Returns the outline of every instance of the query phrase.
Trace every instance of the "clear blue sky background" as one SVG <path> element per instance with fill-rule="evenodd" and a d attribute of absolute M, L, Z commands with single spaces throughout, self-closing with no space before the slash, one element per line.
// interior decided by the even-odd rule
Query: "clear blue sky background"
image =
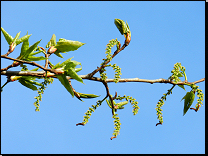
<path fill-rule="evenodd" d="M 109 83 L 111 95 L 117 91 L 119 95 L 132 95 L 139 103 L 140 110 L 135 117 L 132 113 L 132 107 L 129 103 L 124 110 L 119 110 L 118 115 L 121 121 L 121 131 L 116 139 L 110 140 L 114 129 L 112 114 L 110 109 L 105 102 L 92 115 L 87 125 L 83 126 L 76 126 L 77 123 L 82 122 L 84 114 L 90 106 L 106 96 L 106 91 L 102 83 L 84 80 L 85 85 L 72 79 L 72 86 L 79 92 L 101 95 L 100 98 L 90 100 L 80 101 L 69 94 L 57 79 L 53 84 L 47 87 L 40 105 L 40 112 L 34 112 L 34 105 L 36 92 L 24 87 L 18 82 L 9 83 L 1 94 L 1 154 L 12 153 L 110 153 L 205 153 L 205 105 L 197 113 L 191 110 L 183 117 L 183 101 L 180 102 L 186 91 L 191 91 L 188 86 L 185 91 L 179 87 L 175 87 L 172 95 L 167 97 L 163 110 L 164 124 L 156 127 L 157 119 L 155 107 L 161 96 L 173 86 L 169 84 L 127 83 Z M 122 78 L 136 78 L 149 79 L 168 78 L 175 63 L 180 62 L 186 67 L 187 80 L 192 82 L 205 77 L 205 2 L 88 2 L 8 2 L 1 2 L 1 26 L 14 37 L 21 30 L 20 38 L 27 33 L 32 34 L 29 40 L 31 45 L 42 38 L 39 45 L 45 47 L 53 33 L 58 38 L 64 38 L 87 43 L 77 50 L 63 55 L 64 59 L 52 55 L 50 61 L 55 64 L 74 56 L 73 60 L 81 62 L 83 67 L 79 74 L 84 75 L 94 70 L 102 61 L 105 56 L 106 44 L 112 39 L 116 38 L 123 44 L 124 38 L 119 32 L 114 24 L 114 19 L 118 18 L 128 22 L 132 35 L 132 40 L 128 47 L 113 59 L 111 63 L 117 63 L 122 70 Z M 1 32 L 1 54 L 5 54 L 9 47 Z M 1 59 L 1 68 L 7 67 L 13 61 Z M 20 44 L 10 56 L 16 58 L 19 54 L 21 46 Z M 108 69 L 108 77 L 113 79 L 114 75 L 113 69 Z M 196 85 L 205 92 L 205 82 Z M 6 81 L 6 76 L 1 76 L 2 86 Z M 10 70 L 21 70 L 17 67 Z M 195 98 L 193 108 L 197 102 Z M 35 68 L 28 65 L 29 69 Z M 39 64 L 44 65 L 43 61 Z"/>

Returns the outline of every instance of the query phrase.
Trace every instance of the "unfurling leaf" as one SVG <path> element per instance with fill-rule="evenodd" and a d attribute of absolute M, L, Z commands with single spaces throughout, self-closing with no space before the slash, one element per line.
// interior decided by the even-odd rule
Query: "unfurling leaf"
<path fill-rule="evenodd" d="M 66 68 L 68 69 L 63 69 L 65 70 L 67 75 L 76 80 L 82 83 L 83 83 L 83 81 L 81 77 L 79 77 L 79 76 L 76 72 L 74 68 Z"/>
<path fill-rule="evenodd" d="M 189 91 L 191 92 L 187 92 L 185 96 L 183 97 L 181 101 L 184 99 L 184 106 L 183 115 L 185 115 L 188 110 L 191 106 L 194 100 L 195 96 L 196 95 L 192 92 L 194 91 Z"/>
<path fill-rule="evenodd" d="M 124 105 L 128 104 L 128 101 L 125 101 L 117 103 L 118 107 L 117 109 L 124 109 Z"/>
<path fill-rule="evenodd" d="M 67 63 L 71 62 L 71 59 L 74 57 L 72 57 L 68 59 L 67 60 L 60 64 L 60 62 L 55 65 L 52 69 L 63 68 L 65 67 Z"/>
<path fill-rule="evenodd" d="M 21 79 L 19 79 L 19 82 L 24 86 L 28 88 L 33 90 L 33 91 L 37 90 L 37 87 L 31 83 L 30 82 L 29 80 Z"/>
<path fill-rule="evenodd" d="M 112 109 L 112 105 L 109 99 L 108 101 L 106 98 L 106 102 L 111 109 Z"/>
<path fill-rule="evenodd" d="M 124 21 L 119 19 L 115 19 L 114 22 L 116 26 L 122 35 L 124 34 L 126 29 L 127 29 L 127 27 Z"/>
<path fill-rule="evenodd" d="M 67 60 L 60 64 L 61 63 L 56 64 L 52 69 L 62 68 L 65 72 L 66 75 L 69 76 L 74 79 L 82 83 L 83 83 L 83 82 L 82 78 L 78 76 L 77 72 L 81 70 L 82 68 L 83 67 L 79 68 L 74 68 L 78 65 L 81 65 L 81 63 L 73 60 L 73 61 L 70 60 L 74 57 L 67 59 Z"/>
<path fill-rule="evenodd" d="M 61 58 L 63 58 L 63 57 L 60 53 L 60 51 L 56 51 L 54 54 Z"/>
<path fill-rule="evenodd" d="M 46 48 L 48 48 L 52 46 L 55 46 L 56 44 L 56 37 L 54 33 L 52 36 L 52 37 L 46 46 Z"/>
<path fill-rule="evenodd" d="M 20 31 L 19 34 L 18 32 L 12 42 L 17 44 L 16 45 L 18 44 L 16 42 L 20 35 Z"/>
<path fill-rule="evenodd" d="M 41 86 L 43 85 L 39 83 L 34 81 L 36 79 L 32 77 L 23 76 L 17 80 L 19 81 L 19 82 L 26 87 L 33 90 L 33 91 L 37 90 L 37 87 L 35 85 Z"/>
<path fill-rule="evenodd" d="M 23 60 L 27 59 L 30 54 L 34 51 L 36 50 L 37 46 L 40 42 L 42 40 L 38 41 L 31 46 L 24 52 L 23 53 L 21 52 L 20 56 L 17 58 Z M 26 42 L 27 42 L 27 41 L 26 40 Z M 23 42 L 23 44 L 24 44 L 24 43 Z"/>
<path fill-rule="evenodd" d="M 29 55 L 28 57 L 23 60 L 28 61 L 39 61 L 49 59 L 42 56 L 37 57 L 33 56 L 31 56 Z"/>
<path fill-rule="evenodd" d="M 21 52 L 19 57 L 23 56 L 25 53 L 29 48 L 29 38 L 25 39 L 27 40 L 24 40 L 21 48 Z M 28 35 L 28 31 L 27 34 L 25 35 Z"/>
<path fill-rule="evenodd" d="M 67 90 L 72 96 L 73 97 L 74 97 L 74 93 L 69 83 L 69 82 L 66 77 L 66 74 L 59 74 L 61 75 L 56 75 L 59 80 L 61 83 Z"/>
<path fill-rule="evenodd" d="M 184 85 L 177 85 L 180 87 L 185 90 L 185 89 Z"/>
<path fill-rule="evenodd" d="M 16 40 L 16 43 L 17 45 L 29 39 L 29 37 L 33 34 L 29 35 L 26 35 Z"/>
<path fill-rule="evenodd" d="M 80 98 L 95 98 L 100 96 L 93 94 L 88 94 L 76 92 L 79 94 Z"/>
<path fill-rule="evenodd" d="M 65 52 L 77 50 L 78 48 L 85 44 L 86 43 L 82 43 L 78 41 L 67 40 L 62 38 L 60 39 L 59 40 L 56 45 L 55 48 L 57 48 L 57 51 L 61 52 Z"/>
<path fill-rule="evenodd" d="M 127 22 L 126 23 L 122 20 L 118 19 L 115 19 L 114 22 L 116 26 L 122 35 L 125 35 L 126 38 L 127 33 L 130 41 L 131 36 L 131 32 L 129 26 Z"/>
<path fill-rule="evenodd" d="M 10 35 L 1 27 L 1 30 L 8 44 L 11 45 L 12 41 L 13 41 L 13 37 Z"/>

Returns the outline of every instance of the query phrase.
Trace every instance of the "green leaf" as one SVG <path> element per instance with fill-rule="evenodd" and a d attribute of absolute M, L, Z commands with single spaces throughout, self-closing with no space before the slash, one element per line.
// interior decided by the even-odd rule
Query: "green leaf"
<path fill-rule="evenodd" d="M 54 69 L 66 67 L 64 66 L 69 62 L 70 62 L 73 57 L 72 57 L 68 59 L 67 60 L 60 64 L 60 62 L 56 64 L 53 68 Z"/>
<path fill-rule="evenodd" d="M 131 32 L 128 24 L 126 20 L 127 29 L 127 33 L 129 33 L 130 38 L 131 36 Z"/>
<path fill-rule="evenodd" d="M 18 59 L 22 59 L 23 60 L 27 58 L 30 54 L 31 53 L 35 50 L 36 50 L 37 46 L 40 42 L 42 40 L 38 41 L 28 48 L 27 51 Z"/>
<path fill-rule="evenodd" d="M 36 77 L 30 76 L 22 76 L 21 79 L 25 79 L 23 80 L 28 82 L 28 83 L 40 86 L 43 86 L 43 84 L 35 81 Z M 33 71 L 35 70 L 34 68 Z M 31 69 L 30 71 L 32 71 Z"/>
<path fill-rule="evenodd" d="M 180 87 L 185 90 L 185 89 L 184 85 L 177 85 Z"/>
<path fill-rule="evenodd" d="M 68 60 L 62 63 L 63 65 L 64 63 L 64 71 L 66 71 L 66 74 L 73 78 L 74 79 L 82 83 L 83 83 L 83 81 L 81 77 L 80 78 L 78 74 L 77 76 L 77 73 L 75 69 L 75 68 L 77 65 L 81 65 L 81 63 L 76 61 L 71 61 L 69 58 Z"/>
<path fill-rule="evenodd" d="M 37 87 L 31 83 L 32 82 L 24 78 L 20 78 L 19 81 L 22 85 L 28 88 L 33 90 L 33 91 L 37 90 Z"/>
<path fill-rule="evenodd" d="M 128 104 L 128 101 L 125 101 L 117 103 L 118 107 L 118 109 L 124 109 L 124 105 Z"/>
<path fill-rule="evenodd" d="M 41 50 L 34 52 L 34 51 L 29 55 L 32 56 L 33 56 L 42 52 L 44 51 L 42 50 Z"/>
<path fill-rule="evenodd" d="M 1 30 L 8 44 L 11 45 L 12 41 L 13 41 L 13 37 L 10 35 L 1 27 Z"/>
<path fill-rule="evenodd" d="M 80 95 L 80 98 L 95 98 L 100 96 L 93 94 L 88 94 L 76 92 Z"/>
<path fill-rule="evenodd" d="M 38 67 L 31 70 L 32 71 L 36 71 L 40 68 Z"/>
<path fill-rule="evenodd" d="M 22 57 L 29 48 L 29 38 L 25 39 L 27 40 L 24 40 L 21 48 L 21 52 L 19 58 Z M 27 34 L 25 35 L 28 35 L 28 31 Z"/>
<path fill-rule="evenodd" d="M 64 67 L 65 69 L 70 68 L 74 68 L 78 65 L 81 65 L 81 63 L 73 60 L 71 61 L 72 60 L 66 62 Z"/>
<path fill-rule="evenodd" d="M 41 83 L 39 83 L 34 81 L 30 81 L 30 83 L 35 85 L 42 86 L 44 85 Z"/>
<path fill-rule="evenodd" d="M 52 46 L 55 46 L 56 44 L 56 37 L 54 33 L 52 36 L 52 37 L 46 46 L 46 48 L 48 48 Z"/>
<path fill-rule="evenodd" d="M 18 32 L 12 42 L 15 43 L 16 43 L 17 46 L 17 43 L 16 42 L 20 35 L 21 30 L 19 33 Z"/>
<path fill-rule="evenodd" d="M 56 51 L 55 53 L 54 51 L 54 54 L 61 58 L 63 58 L 63 57 L 60 53 L 60 51 Z"/>
<path fill-rule="evenodd" d="M 59 40 L 56 45 L 55 48 L 58 48 L 56 49 L 60 52 L 65 52 L 77 50 L 78 48 L 85 44 L 86 43 L 82 43 L 78 41 L 67 40 L 62 38 L 60 39 Z"/>
<path fill-rule="evenodd" d="M 78 65 L 81 65 L 81 63 L 73 60 L 73 61 L 70 60 L 74 57 L 67 59 L 67 60 L 60 64 L 61 63 L 58 63 L 51 69 L 64 68 L 64 70 L 66 74 L 67 75 L 76 80 L 83 83 L 83 82 L 82 78 L 78 76 L 76 72 L 81 70 L 80 69 L 79 67 L 76 71 L 76 68 L 74 68 Z"/>
<path fill-rule="evenodd" d="M 17 45 L 29 39 L 29 37 L 33 34 L 29 35 L 26 35 L 16 40 L 16 43 Z"/>
<path fill-rule="evenodd" d="M 116 26 L 122 35 L 126 33 L 127 29 L 127 25 L 126 24 L 123 20 L 117 19 L 115 19 L 114 22 Z"/>
<path fill-rule="evenodd" d="M 68 69 L 63 69 L 65 70 L 67 75 L 68 75 L 72 78 L 82 83 L 83 83 L 83 81 L 81 77 L 79 77 L 74 68 L 66 68 Z"/>
<path fill-rule="evenodd" d="M 106 102 L 111 109 L 112 109 L 112 105 L 109 99 L 108 101 L 106 98 Z"/>
<path fill-rule="evenodd" d="M 75 72 L 78 72 L 82 70 L 82 66 L 79 68 L 75 68 Z"/>
<path fill-rule="evenodd" d="M 42 56 L 37 57 L 33 56 L 31 56 L 29 55 L 28 57 L 23 60 L 28 61 L 39 61 L 49 59 Z"/>
<path fill-rule="evenodd" d="M 72 57 L 68 59 L 59 65 L 62 67 L 65 67 L 67 64 L 67 67 L 73 67 L 74 69 L 75 66 L 71 60 L 73 57 Z"/>
<path fill-rule="evenodd" d="M 189 91 L 191 92 L 187 92 L 185 96 L 183 97 L 181 101 L 184 99 L 184 106 L 183 115 L 185 115 L 188 110 L 191 106 L 194 100 L 195 96 L 196 95 L 192 92 L 194 91 Z"/>
<path fill-rule="evenodd" d="M 61 75 L 56 75 L 59 80 L 61 83 L 67 90 L 72 96 L 73 97 L 74 97 L 74 93 L 69 83 L 69 82 L 66 77 L 66 74 L 59 74 Z"/>

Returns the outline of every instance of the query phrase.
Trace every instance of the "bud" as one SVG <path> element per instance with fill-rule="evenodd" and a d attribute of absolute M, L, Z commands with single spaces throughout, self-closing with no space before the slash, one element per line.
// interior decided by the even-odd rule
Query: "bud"
<path fill-rule="evenodd" d="M 12 44 L 11 44 L 9 49 L 10 53 L 13 52 L 16 46 L 16 43 L 12 42 Z"/>
<path fill-rule="evenodd" d="M 20 65 L 20 63 L 16 61 L 14 61 L 12 65 L 12 67 L 16 67 Z"/>
<path fill-rule="evenodd" d="M 125 44 L 128 46 L 131 40 L 131 37 L 129 33 L 128 33 L 125 35 L 124 33 L 125 39 L 126 37 Z"/>
<path fill-rule="evenodd" d="M 17 80 L 23 76 L 11 76 L 10 79 L 12 82 Z"/>
<path fill-rule="evenodd" d="M 129 26 L 127 22 L 126 23 L 122 20 L 118 19 L 115 19 L 114 22 L 116 26 L 122 35 L 127 35 L 128 34 L 131 39 L 131 32 Z"/>
<path fill-rule="evenodd" d="M 119 50 L 121 48 L 121 44 L 118 40 L 117 46 L 117 50 Z"/>
<path fill-rule="evenodd" d="M 126 29 L 127 27 L 124 21 L 119 19 L 115 19 L 114 22 L 116 26 L 122 35 L 125 33 L 126 33 Z"/>
<path fill-rule="evenodd" d="M 56 46 L 51 46 L 48 50 L 48 54 L 52 54 L 52 53 L 56 52 L 57 48 L 54 47 Z"/>

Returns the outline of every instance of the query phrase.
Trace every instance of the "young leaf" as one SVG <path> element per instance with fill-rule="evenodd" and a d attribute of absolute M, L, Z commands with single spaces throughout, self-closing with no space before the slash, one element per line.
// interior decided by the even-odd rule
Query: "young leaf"
<path fill-rule="evenodd" d="M 32 82 L 24 78 L 20 78 L 19 81 L 22 85 L 28 88 L 33 90 L 33 91 L 37 90 L 37 87 L 31 83 Z"/>
<path fill-rule="evenodd" d="M 177 85 L 180 87 L 185 90 L 185 89 L 184 85 Z"/>
<path fill-rule="evenodd" d="M 29 38 L 25 39 L 27 40 L 24 40 L 21 48 L 21 52 L 19 57 L 22 57 L 29 48 Z M 27 34 L 25 35 L 28 35 L 28 31 Z"/>
<path fill-rule="evenodd" d="M 56 44 L 56 37 L 54 33 L 52 36 L 52 37 L 46 46 L 46 48 L 48 48 L 52 46 L 55 46 Z"/>
<path fill-rule="evenodd" d="M 118 109 L 124 109 L 124 105 L 128 104 L 128 101 L 125 101 L 117 103 L 118 107 Z"/>
<path fill-rule="evenodd" d="M 187 92 L 185 96 L 183 97 L 181 101 L 184 99 L 184 106 L 183 115 L 185 115 L 188 110 L 191 106 L 194 100 L 195 96 L 196 95 L 192 92 L 194 91 L 189 91 L 191 92 Z"/>
<path fill-rule="evenodd" d="M 41 50 L 34 52 L 34 51 L 29 55 L 32 56 L 33 56 L 42 52 L 44 51 L 42 50 Z"/>
<path fill-rule="evenodd" d="M 128 29 L 126 24 L 123 20 L 117 19 L 115 19 L 114 22 L 116 26 L 122 35 L 125 33 L 127 33 L 127 29 Z"/>
<path fill-rule="evenodd" d="M 29 71 L 36 71 L 40 68 L 38 67 L 36 68 L 35 68 Z"/>
<path fill-rule="evenodd" d="M 131 33 L 128 23 L 126 21 L 127 29 L 127 34 L 128 32 L 130 37 L 131 37 Z"/>
<path fill-rule="evenodd" d="M 17 46 L 17 43 L 16 42 L 20 35 L 21 30 L 19 33 L 18 32 L 12 42 L 16 43 Z"/>
<path fill-rule="evenodd" d="M 66 74 L 59 74 L 61 75 L 56 75 L 59 80 L 61 83 L 67 90 L 72 96 L 73 97 L 74 97 L 74 93 L 69 83 L 69 82 L 66 77 Z"/>
<path fill-rule="evenodd" d="M 88 94 L 76 92 L 79 94 L 80 98 L 95 98 L 100 96 L 93 94 Z"/>
<path fill-rule="evenodd" d="M 112 109 L 112 104 L 111 104 L 110 100 L 105 99 L 107 100 L 106 101 L 109 107 Z"/>
<path fill-rule="evenodd" d="M 73 64 L 71 60 L 73 57 L 72 57 L 68 59 L 59 65 L 61 66 L 59 67 L 65 67 L 68 63 L 68 66 L 66 67 L 75 67 L 71 64 Z M 70 66 L 70 65 L 71 65 L 72 66 Z"/>
<path fill-rule="evenodd" d="M 79 68 L 75 68 L 75 72 L 78 72 L 82 70 L 82 66 Z"/>
<path fill-rule="evenodd" d="M 16 43 L 17 45 L 29 39 L 29 37 L 33 34 L 29 35 L 26 35 L 16 40 Z"/>
<path fill-rule="evenodd" d="M 41 40 L 39 41 L 38 41 L 28 48 L 27 51 L 18 59 L 22 59 L 23 60 L 27 58 L 30 54 L 31 53 L 36 49 L 38 44 L 39 44 Z"/>
<path fill-rule="evenodd" d="M 86 43 L 82 43 L 78 41 L 67 40 L 62 38 L 60 39 L 59 40 L 56 45 L 55 48 L 57 48 L 58 51 L 63 52 L 73 51 L 78 49 L 80 47 Z"/>
<path fill-rule="evenodd" d="M 13 39 L 14 38 L 10 35 L 1 27 L 1 30 L 6 40 L 9 45 L 12 43 Z"/>
<path fill-rule="evenodd" d="M 63 58 L 63 57 L 60 53 L 60 51 L 56 50 L 58 51 L 54 52 L 54 54 L 61 58 Z"/>
<path fill-rule="evenodd" d="M 42 56 L 37 57 L 29 55 L 28 57 L 23 60 L 28 61 L 39 61 L 49 59 Z"/>
<path fill-rule="evenodd" d="M 82 83 L 83 83 L 83 81 L 81 77 L 79 77 L 74 68 L 66 68 L 68 69 L 63 69 L 65 70 L 67 75 L 68 75 L 72 78 Z"/>
<path fill-rule="evenodd" d="M 60 64 L 60 62 L 55 65 L 52 69 L 62 68 L 66 66 L 65 65 L 69 62 L 70 62 L 73 57 L 72 57 L 68 59 L 67 60 Z"/>

